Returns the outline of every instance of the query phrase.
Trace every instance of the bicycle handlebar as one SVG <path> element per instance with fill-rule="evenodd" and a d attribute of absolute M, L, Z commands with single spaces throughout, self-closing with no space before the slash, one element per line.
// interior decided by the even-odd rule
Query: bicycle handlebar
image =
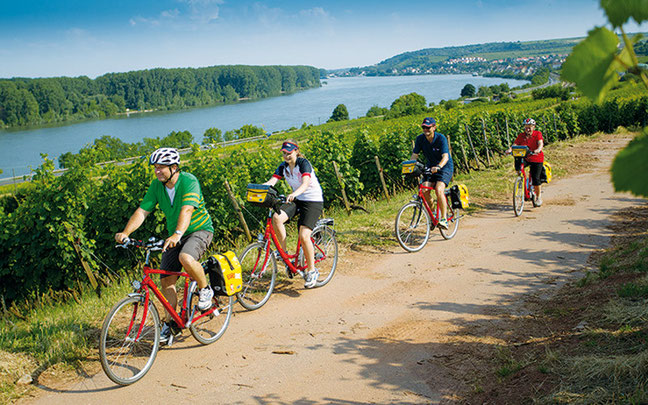
<path fill-rule="evenodd" d="M 143 248 L 154 251 L 162 250 L 162 246 L 164 245 L 165 239 L 159 239 L 152 237 L 146 242 L 142 241 L 128 238 L 124 238 L 121 244 L 116 245 L 115 247 L 127 248 L 133 246 Z"/>

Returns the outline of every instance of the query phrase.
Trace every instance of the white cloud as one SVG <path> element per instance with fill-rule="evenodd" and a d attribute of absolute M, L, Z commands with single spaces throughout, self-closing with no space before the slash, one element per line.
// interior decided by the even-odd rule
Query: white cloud
<path fill-rule="evenodd" d="M 150 18 L 146 18 L 138 16 L 139 17 L 134 17 L 129 20 L 130 26 L 146 25 L 156 27 L 160 25 L 160 21 L 158 19 Z"/>
<path fill-rule="evenodd" d="M 305 10 L 301 10 L 299 13 L 300 16 L 305 17 L 309 17 L 327 19 L 330 17 L 330 13 L 329 13 L 321 7 L 313 7 L 315 8 Z"/>
<path fill-rule="evenodd" d="M 161 17 L 164 18 L 173 18 L 178 17 L 180 13 L 178 9 L 174 9 L 172 10 L 166 10 L 161 13 Z"/>

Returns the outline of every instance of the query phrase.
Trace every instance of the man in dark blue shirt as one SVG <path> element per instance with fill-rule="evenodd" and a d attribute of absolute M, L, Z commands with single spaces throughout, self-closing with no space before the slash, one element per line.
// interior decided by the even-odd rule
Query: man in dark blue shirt
<path fill-rule="evenodd" d="M 431 169 L 431 174 L 425 174 L 422 185 L 428 187 L 434 188 L 439 204 L 440 213 L 439 226 L 444 229 L 448 229 L 447 216 L 447 203 L 444 194 L 445 189 L 452 179 L 453 173 L 453 161 L 450 154 L 448 140 L 443 134 L 436 132 L 436 123 L 435 119 L 431 117 L 424 118 L 422 125 L 423 133 L 417 136 L 410 160 L 417 160 L 421 150 L 428 161 L 426 167 Z M 432 204 L 430 193 L 430 189 L 424 189 L 424 195 L 430 205 Z"/>

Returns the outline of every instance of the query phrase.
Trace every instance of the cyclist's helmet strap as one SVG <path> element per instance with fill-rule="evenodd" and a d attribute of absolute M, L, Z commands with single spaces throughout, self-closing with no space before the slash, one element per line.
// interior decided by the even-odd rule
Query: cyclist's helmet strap
<path fill-rule="evenodd" d="M 528 118 L 523 121 L 523 125 L 536 125 L 536 124 L 535 120 L 531 118 Z"/>
<path fill-rule="evenodd" d="M 180 157 L 178 151 L 174 148 L 163 148 L 158 149 L 151 154 L 149 162 L 152 165 L 156 164 L 160 164 L 169 166 L 174 164 L 179 165 L 180 161 Z"/>

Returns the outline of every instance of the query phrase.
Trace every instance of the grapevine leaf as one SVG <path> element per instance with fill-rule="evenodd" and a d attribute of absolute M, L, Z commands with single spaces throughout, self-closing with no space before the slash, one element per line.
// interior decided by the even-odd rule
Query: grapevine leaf
<path fill-rule="evenodd" d="M 606 93 L 618 80 L 618 72 L 627 70 L 621 61 L 628 66 L 632 64 L 628 52 L 624 49 L 617 57 L 618 37 L 613 32 L 603 27 L 597 27 L 589 32 L 587 38 L 575 46 L 572 52 L 563 65 L 562 74 L 563 79 L 573 82 L 589 98 L 597 102 L 602 101 Z"/>
<path fill-rule="evenodd" d="M 600 4 L 614 28 L 620 27 L 632 18 L 639 24 L 648 19 L 648 0 L 601 0 Z"/>
<path fill-rule="evenodd" d="M 637 173 L 646 173 L 648 170 L 648 159 L 644 158 L 648 155 L 648 129 L 644 129 L 643 133 L 628 144 L 627 147 L 620 151 L 614 159 L 611 170 L 612 174 L 612 181 L 614 185 L 615 191 L 628 191 L 637 196 L 648 197 L 648 182 L 644 176 L 638 176 Z"/>

